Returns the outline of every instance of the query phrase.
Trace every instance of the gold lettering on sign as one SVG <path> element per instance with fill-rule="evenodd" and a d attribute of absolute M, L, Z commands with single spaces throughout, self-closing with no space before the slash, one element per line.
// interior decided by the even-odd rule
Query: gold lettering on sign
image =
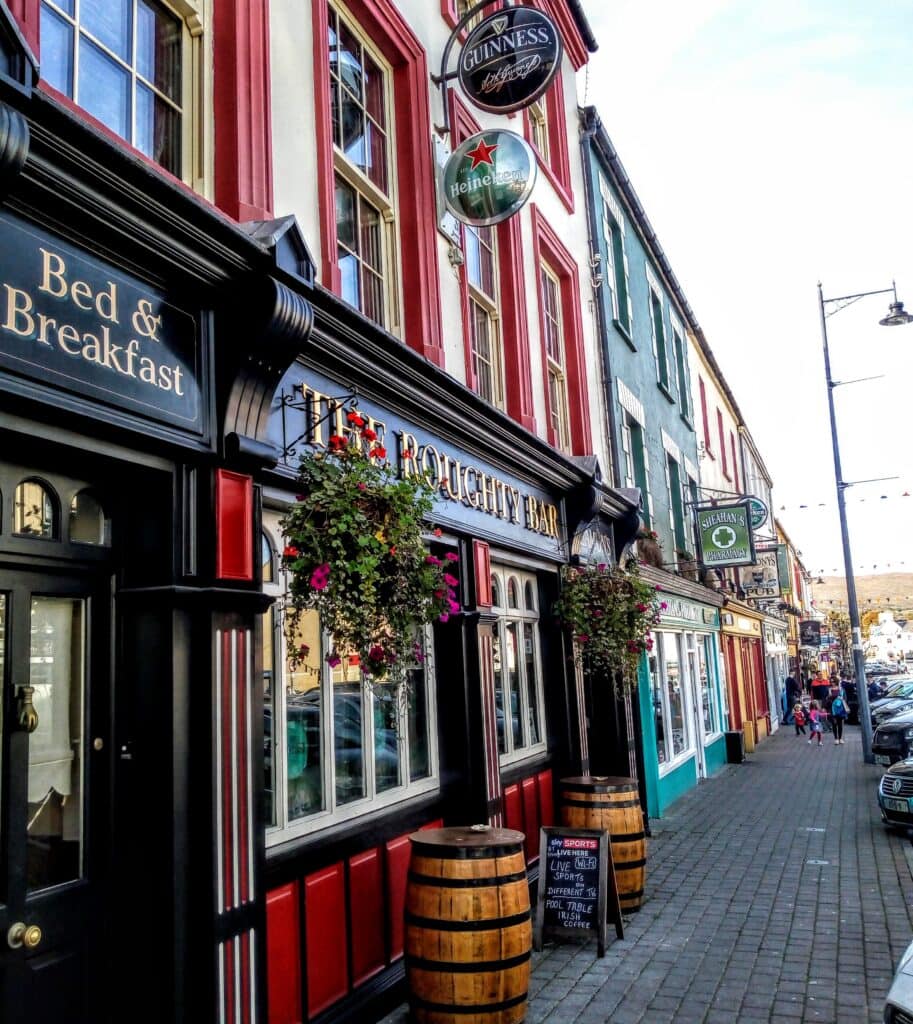
<path fill-rule="evenodd" d="M 111 333 L 111 325 L 118 325 L 118 284 L 108 279 L 101 288 L 95 289 L 86 281 L 70 278 L 66 259 L 56 251 L 39 246 L 41 269 L 37 300 L 29 291 L 3 283 L 6 308 L 0 315 L 0 329 L 50 348 L 56 348 L 68 358 L 82 360 L 119 376 L 132 378 L 150 387 L 184 397 L 184 368 L 178 363 L 169 365 L 140 351 L 143 342 L 135 337 L 125 341 Z M 157 333 L 162 326 L 162 315 L 153 312 L 159 305 L 150 298 L 140 298 L 131 319 L 134 330 L 143 339 L 160 343 Z M 80 315 L 94 312 L 98 318 L 96 330 L 84 330 L 63 320 L 68 302 Z M 51 316 L 36 307 L 43 294 L 53 301 L 57 316 Z"/>

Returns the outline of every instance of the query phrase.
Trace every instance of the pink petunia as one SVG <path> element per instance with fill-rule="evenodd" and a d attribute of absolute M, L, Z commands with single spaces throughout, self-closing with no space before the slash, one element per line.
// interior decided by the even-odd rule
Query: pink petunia
<path fill-rule="evenodd" d="M 440 560 L 435 556 L 430 554 L 426 555 L 424 560 L 426 564 L 438 566 L 442 564 Z"/>
<path fill-rule="evenodd" d="M 446 584 L 451 587 L 455 587 L 459 584 L 459 579 L 448 573 L 444 573 L 442 578 L 445 583 Z"/>
<path fill-rule="evenodd" d="M 326 657 L 326 662 L 329 667 L 334 668 L 341 664 L 341 659 L 339 655 L 334 652 L 329 652 Z"/>
<path fill-rule="evenodd" d="M 447 552 L 444 556 L 446 560 L 453 562 L 459 561 L 459 557 L 456 553 L 452 552 Z"/>
<path fill-rule="evenodd" d="M 439 616 L 439 620 L 441 623 L 445 623 L 449 621 L 449 613 L 444 612 Z"/>

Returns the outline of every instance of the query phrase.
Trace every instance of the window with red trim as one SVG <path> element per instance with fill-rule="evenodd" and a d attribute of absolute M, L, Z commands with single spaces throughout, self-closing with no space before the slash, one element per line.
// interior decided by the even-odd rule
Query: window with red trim
<path fill-rule="evenodd" d="M 436 234 L 437 214 L 429 130 L 428 68 L 425 51 L 392 0 L 351 0 L 347 4 L 313 0 L 315 89 L 322 269 L 323 283 L 363 313 L 439 365 L 443 365 Z M 403 267 L 408 267 L 409 288 L 402 288 Z M 393 95 L 409 97 L 409 102 L 394 105 Z"/>
<path fill-rule="evenodd" d="M 705 384 L 702 377 L 698 378 L 704 440 L 704 446 L 706 454 L 713 458 L 711 438 L 709 423 Z"/>
<path fill-rule="evenodd" d="M 536 207 L 531 205 L 539 295 L 541 350 L 547 419 L 547 434 L 550 445 L 573 454 L 585 454 L 592 450 L 586 385 L 586 370 L 579 299 L 579 277 L 576 263 Z"/>
<path fill-rule="evenodd" d="M 734 434 L 730 430 L 730 446 L 732 462 L 732 469 L 735 487 L 736 491 L 740 490 L 738 462 Z"/>
<path fill-rule="evenodd" d="M 518 219 L 512 218 L 492 228 L 460 226 L 464 261 L 460 279 L 467 386 L 499 408 L 503 408 L 520 424 L 535 431 L 529 357 L 529 344 L 523 273 L 522 245 Z M 479 130 L 479 125 L 455 92 L 451 92 L 452 143 L 454 147 Z"/>
<path fill-rule="evenodd" d="M 57 92 L 82 107 L 88 114 L 173 175 L 188 179 L 192 173 L 194 140 L 190 112 L 193 86 L 185 81 L 184 68 L 193 66 L 193 40 L 186 20 L 168 6 L 155 0 L 63 0 L 40 0 L 41 75 Z"/>
<path fill-rule="evenodd" d="M 723 474 L 727 480 L 731 479 L 730 474 L 727 455 L 725 434 L 721 410 L 717 409 L 717 420 L 718 432 Z"/>
<path fill-rule="evenodd" d="M 549 89 L 535 102 L 524 110 L 525 137 L 537 153 L 539 166 L 569 211 L 573 211 L 574 203 L 571 180 L 563 83 L 559 72 Z"/>

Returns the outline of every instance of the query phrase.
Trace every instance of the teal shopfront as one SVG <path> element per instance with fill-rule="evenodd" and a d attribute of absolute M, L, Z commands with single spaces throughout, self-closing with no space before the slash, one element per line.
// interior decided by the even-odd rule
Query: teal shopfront
<path fill-rule="evenodd" d="M 724 728 L 727 720 L 726 694 L 719 640 L 720 618 L 716 595 L 708 594 L 712 604 L 663 591 L 658 595 L 665 604 L 660 623 L 653 632 L 654 647 L 641 663 L 639 690 L 648 814 L 652 817 L 662 817 L 668 807 L 704 778 L 711 776 L 726 763 Z"/>

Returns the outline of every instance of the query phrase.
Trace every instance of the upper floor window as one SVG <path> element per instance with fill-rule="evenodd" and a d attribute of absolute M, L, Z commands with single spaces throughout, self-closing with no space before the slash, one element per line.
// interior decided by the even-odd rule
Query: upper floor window
<path fill-rule="evenodd" d="M 704 447 L 706 454 L 713 458 L 712 445 L 711 440 L 705 384 L 703 378 L 698 378 L 701 409 L 702 423 L 704 439 Z"/>
<path fill-rule="evenodd" d="M 690 394 L 684 333 L 680 324 L 673 320 L 672 325 L 672 341 L 679 397 L 681 416 L 690 422 L 691 416 Z"/>
<path fill-rule="evenodd" d="M 718 407 L 717 412 L 717 422 L 719 442 L 719 449 L 721 454 L 722 472 L 726 479 L 730 480 L 730 473 L 726 448 L 726 443 L 722 413 Z"/>
<path fill-rule="evenodd" d="M 531 142 L 539 152 L 540 156 L 547 163 L 549 159 L 549 143 L 547 113 L 542 103 L 537 101 L 529 105 L 527 112 L 529 119 Z"/>
<path fill-rule="evenodd" d="M 468 330 L 471 385 L 482 398 L 499 408 L 504 406 L 503 357 L 499 325 L 496 247 L 496 237 L 494 228 L 463 225 L 465 276 L 468 295 Z"/>
<path fill-rule="evenodd" d="M 613 318 L 617 326 L 621 328 L 627 340 L 631 343 L 632 312 L 629 287 L 628 264 L 625 248 L 624 220 L 621 208 L 604 179 L 600 177 L 600 190 L 602 198 L 602 220 L 606 251 L 607 265 L 605 278 L 612 296 Z"/>
<path fill-rule="evenodd" d="M 653 505 L 650 491 L 648 453 L 644 440 L 644 431 L 642 426 L 628 411 L 622 411 L 621 422 L 622 451 L 624 463 L 625 487 L 637 487 L 641 492 L 643 504 L 642 515 L 646 526 L 651 527 L 653 520 Z"/>
<path fill-rule="evenodd" d="M 520 759 L 546 747 L 541 657 L 538 627 L 539 616 L 534 575 L 509 569 L 493 566 L 492 584 L 493 612 L 499 617 L 494 627 L 493 646 L 497 739 L 502 762 Z"/>
<path fill-rule="evenodd" d="M 546 372 L 548 384 L 548 410 L 551 429 L 555 438 L 556 447 L 563 451 L 570 451 L 570 441 L 567 386 L 560 292 L 560 282 L 548 266 L 544 265 L 540 268 L 540 281 L 542 300 L 542 313 L 544 332 L 544 343 L 547 363 Z"/>
<path fill-rule="evenodd" d="M 668 353 L 668 347 L 663 312 L 662 296 L 651 286 L 650 291 L 651 321 L 654 353 L 657 370 L 657 380 L 662 389 L 668 394 L 670 379 Z"/>
<path fill-rule="evenodd" d="M 734 434 L 730 431 L 729 440 L 730 438 L 730 450 L 732 462 L 732 471 L 734 482 L 735 490 L 739 492 L 740 486 L 740 482 L 738 464 L 737 452 Z"/>
<path fill-rule="evenodd" d="M 85 109 L 88 113 L 174 175 L 183 177 L 186 161 L 188 121 L 186 106 L 184 25 L 181 19 L 155 0 L 41 0 L 41 73 L 48 83 Z"/>
<path fill-rule="evenodd" d="M 524 117 L 527 141 L 531 143 L 539 158 L 539 166 L 566 208 L 573 212 L 573 200 L 567 132 L 567 113 L 565 109 L 563 85 L 560 72 L 545 93 L 525 110 Z"/>
<path fill-rule="evenodd" d="M 676 550 L 685 553 L 688 549 L 688 542 L 685 529 L 684 508 L 684 501 L 680 466 L 676 459 L 667 452 L 666 457 L 666 479 L 669 505 L 670 523 Z"/>
<path fill-rule="evenodd" d="M 391 131 L 390 72 L 365 38 L 332 7 L 328 8 L 328 48 L 334 153 L 337 253 L 342 297 L 374 321 L 390 329 L 397 323 L 393 226 L 395 222 L 394 177 L 390 161 L 389 142 Z"/>

